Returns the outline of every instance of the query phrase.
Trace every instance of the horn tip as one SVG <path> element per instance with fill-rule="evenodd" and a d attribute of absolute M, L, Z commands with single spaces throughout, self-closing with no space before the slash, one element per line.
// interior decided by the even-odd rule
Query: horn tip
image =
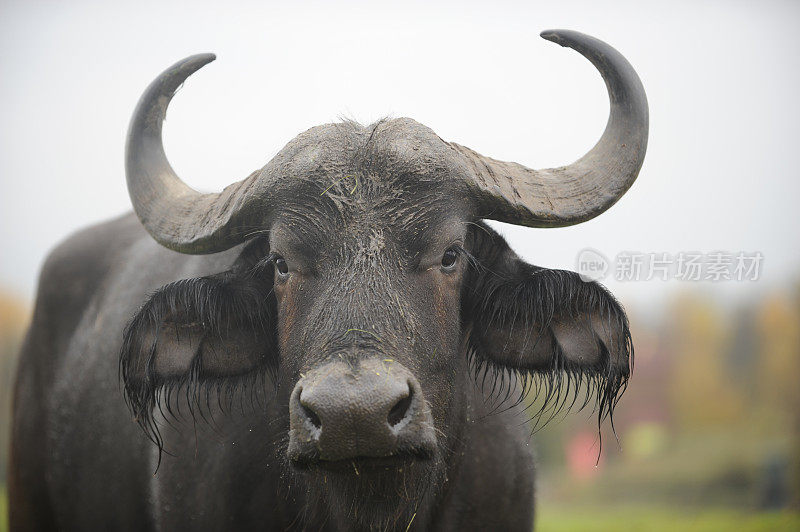
<path fill-rule="evenodd" d="M 212 53 L 199 53 L 185 58 L 175 64 L 170 70 L 182 72 L 184 79 L 195 72 L 216 59 L 216 54 Z"/>
<path fill-rule="evenodd" d="M 543 39 L 553 42 L 562 46 L 569 46 L 568 41 L 570 40 L 570 36 L 576 36 L 575 34 L 581 35 L 579 33 L 572 30 L 556 29 L 549 29 L 541 32 L 540 35 Z"/>
<path fill-rule="evenodd" d="M 201 53 L 191 56 L 183 61 L 190 63 L 198 69 L 207 64 L 216 60 L 217 58 L 216 53 Z"/>

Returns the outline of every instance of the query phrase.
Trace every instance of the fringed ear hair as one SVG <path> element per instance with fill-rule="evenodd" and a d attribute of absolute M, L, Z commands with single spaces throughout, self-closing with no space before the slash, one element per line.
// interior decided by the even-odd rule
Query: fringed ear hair
<path fill-rule="evenodd" d="M 255 265 L 260 271 L 231 271 L 212 276 L 178 281 L 162 287 L 151 296 L 125 328 L 120 361 L 120 372 L 128 404 L 136 420 L 151 439 L 162 449 L 162 439 L 153 415 L 156 408 L 167 418 L 175 418 L 181 401 L 178 393 L 184 394 L 183 403 L 188 405 L 192 418 L 197 414 L 203 415 L 203 397 L 206 404 L 214 397 L 221 407 L 238 397 L 242 401 L 241 388 L 250 389 L 253 400 L 258 397 L 252 386 L 271 376 L 277 368 L 278 361 L 275 334 L 275 303 L 272 291 L 272 269 Z"/>
<path fill-rule="evenodd" d="M 627 317 L 619 304 L 607 290 L 596 282 L 584 282 L 577 273 L 560 270 L 550 270 L 530 265 L 519 259 L 497 233 L 485 226 L 471 233 L 471 252 L 481 266 L 470 271 L 462 300 L 462 311 L 469 330 L 469 352 L 478 383 L 488 390 L 490 396 L 503 402 L 515 395 L 518 403 L 532 394 L 542 400 L 538 420 L 545 414 L 548 419 L 576 405 L 581 408 L 593 403 L 597 410 L 599 423 L 611 416 L 628 380 L 632 366 L 633 350 Z M 583 401 L 578 400 L 580 389 L 585 389 L 587 395 Z"/>

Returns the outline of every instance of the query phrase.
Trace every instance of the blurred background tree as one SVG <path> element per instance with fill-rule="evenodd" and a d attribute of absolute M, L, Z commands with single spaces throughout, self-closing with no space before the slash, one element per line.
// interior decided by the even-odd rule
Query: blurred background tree
<path fill-rule="evenodd" d="M 727 508 L 752 511 L 798 508 L 800 494 L 800 285 L 730 305 L 698 290 L 683 292 L 659 316 L 640 319 L 643 315 L 631 310 L 636 356 L 635 373 L 614 417 L 619 444 L 607 425 L 602 429 L 603 457 L 597 461 L 600 438 L 585 439 L 592 422 L 584 415 L 568 416 L 562 422 L 549 424 L 535 435 L 540 453 L 542 508 L 587 504 L 605 507 L 634 504 L 668 508 L 677 514 L 711 508 Z M 585 456 L 592 456 L 598 474 L 588 475 L 576 467 L 575 447 L 582 443 Z"/>
<path fill-rule="evenodd" d="M 22 300 L 0 289 L 0 473 L 0 488 L 7 477 L 8 465 L 7 461 L 10 435 L 10 420 L 13 386 L 13 380 L 15 372 L 16 358 L 29 314 L 28 307 Z"/>

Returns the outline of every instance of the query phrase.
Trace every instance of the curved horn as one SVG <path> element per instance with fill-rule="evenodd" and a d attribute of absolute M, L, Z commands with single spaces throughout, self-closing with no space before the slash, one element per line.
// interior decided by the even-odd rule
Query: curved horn
<path fill-rule="evenodd" d="M 470 185 L 477 198 L 481 217 L 530 227 L 559 227 L 572 225 L 591 219 L 611 207 L 630 187 L 636 179 L 644 159 L 648 137 L 648 103 L 642 83 L 631 65 L 622 55 L 609 45 L 595 38 L 578 32 L 566 30 L 550 30 L 540 33 L 543 38 L 574 49 L 590 60 L 600 72 L 607 86 L 610 102 L 610 116 L 604 133 L 595 146 L 582 158 L 568 166 L 542 170 L 533 170 L 516 163 L 500 161 L 483 156 L 466 147 L 451 143 L 454 148 L 465 155 L 472 171 Z"/>
<path fill-rule="evenodd" d="M 241 230 L 246 216 L 254 211 L 248 192 L 258 172 L 226 188 L 220 193 L 202 194 L 187 186 L 177 175 L 167 160 L 162 143 L 162 125 L 168 105 L 178 87 L 192 74 L 216 58 L 214 54 L 198 54 L 179 61 L 159 75 L 148 87 L 140 99 L 130 123 L 126 146 L 126 175 L 129 194 L 135 211 L 145 228 L 156 241 L 168 248 L 182 253 L 195 254 L 213 253 L 225 250 L 243 241 L 245 237 Z"/>

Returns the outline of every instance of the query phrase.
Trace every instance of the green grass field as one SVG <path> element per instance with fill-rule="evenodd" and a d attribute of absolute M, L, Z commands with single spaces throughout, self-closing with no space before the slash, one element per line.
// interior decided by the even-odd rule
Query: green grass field
<path fill-rule="evenodd" d="M 7 504 L 6 491 L 4 486 L 0 486 L 0 532 L 7 532 L 8 530 Z"/>
<path fill-rule="evenodd" d="M 728 509 L 687 511 L 676 511 L 663 507 L 646 507 L 638 506 L 605 508 L 589 507 L 561 507 L 550 505 L 538 510 L 537 532 L 591 532 L 622 531 L 670 532 L 677 530 L 688 532 L 710 532 L 734 530 L 741 532 L 764 532 L 800 530 L 800 514 L 783 512 L 779 513 L 744 513 Z M 0 486 L 0 532 L 8 532 L 6 490 Z"/>
<path fill-rule="evenodd" d="M 774 513 L 748 513 L 727 509 L 674 510 L 667 507 L 655 507 L 637 506 L 604 508 L 596 507 L 542 507 L 538 509 L 537 532 L 588 532 L 623 531 L 670 532 L 677 530 L 684 532 L 710 532 L 736 530 L 738 532 L 757 532 L 790 531 L 800 530 L 800 514 L 784 512 Z"/>

